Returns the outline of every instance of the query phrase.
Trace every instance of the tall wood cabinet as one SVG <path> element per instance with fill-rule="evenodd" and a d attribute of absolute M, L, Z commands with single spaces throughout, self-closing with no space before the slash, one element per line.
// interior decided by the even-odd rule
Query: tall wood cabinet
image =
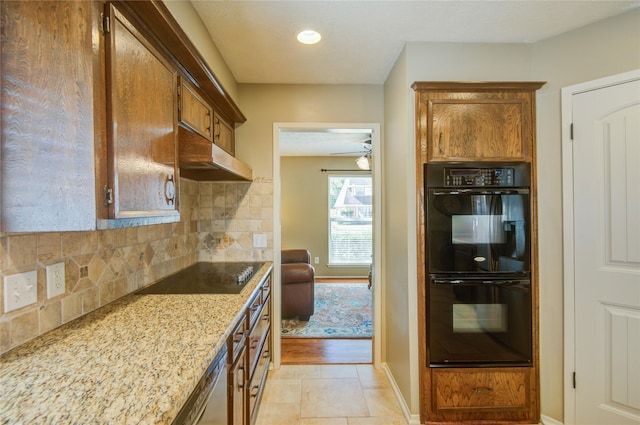
<path fill-rule="evenodd" d="M 420 369 L 421 423 L 504 424 L 517 423 L 538 424 L 540 417 L 539 397 L 538 300 L 535 129 L 535 92 L 545 83 L 535 82 L 503 82 L 471 83 L 449 82 L 415 82 L 412 87 L 415 91 L 416 111 L 416 145 L 418 202 L 417 212 L 418 222 L 417 250 L 418 254 Z M 525 162 L 531 164 L 531 205 L 533 213 L 531 219 L 531 264 L 533 361 L 530 367 L 430 367 L 427 345 L 428 336 L 427 265 L 425 217 L 424 164 L 439 162 L 483 162 Z"/>

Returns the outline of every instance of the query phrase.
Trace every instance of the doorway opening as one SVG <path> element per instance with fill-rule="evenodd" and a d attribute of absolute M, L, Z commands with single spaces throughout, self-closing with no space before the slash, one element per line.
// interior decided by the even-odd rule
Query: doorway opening
<path fill-rule="evenodd" d="M 280 253 L 282 249 L 305 249 L 309 251 L 316 278 L 316 287 L 335 292 L 340 284 L 367 288 L 371 302 L 368 336 L 363 337 L 356 332 L 345 337 L 343 333 L 350 333 L 348 322 L 335 317 L 338 329 L 330 329 L 327 335 L 319 337 L 313 334 L 300 337 L 291 334 L 291 328 L 277 326 L 273 329 L 274 343 L 274 367 L 278 368 L 280 364 L 365 363 L 380 364 L 380 331 L 376 323 L 380 323 L 379 286 L 375 274 L 376 265 L 380 264 L 380 209 L 381 193 L 379 152 L 380 146 L 380 124 L 274 123 L 274 144 L 273 160 L 274 168 L 274 323 L 283 323 Z M 370 230 L 369 251 L 364 252 L 367 245 L 365 238 L 368 219 Z M 331 180 L 343 184 L 331 196 Z M 370 187 L 365 186 L 365 176 L 370 178 Z M 325 295 L 318 294 L 319 303 Z M 301 328 L 313 328 L 302 323 Z M 299 332 L 299 328 L 294 328 L 293 333 Z"/>

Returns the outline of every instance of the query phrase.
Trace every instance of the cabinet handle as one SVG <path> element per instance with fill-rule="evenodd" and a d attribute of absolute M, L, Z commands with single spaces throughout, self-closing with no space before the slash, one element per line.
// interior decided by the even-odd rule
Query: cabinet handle
<path fill-rule="evenodd" d="M 165 199 L 167 204 L 170 205 L 174 205 L 175 197 L 175 187 L 174 176 L 172 175 L 167 175 L 167 179 L 166 177 L 164 192 L 165 190 Z"/>
<path fill-rule="evenodd" d="M 258 346 L 259 340 L 255 339 L 251 341 L 250 347 L 251 349 L 255 349 Z"/>
<path fill-rule="evenodd" d="M 236 343 L 240 342 L 244 336 L 244 332 L 239 332 L 235 334 L 233 338 L 233 342 Z"/>
<path fill-rule="evenodd" d="M 491 393 L 495 390 L 494 389 L 489 387 L 476 387 L 471 390 L 476 393 L 480 393 L 484 394 Z"/>
<path fill-rule="evenodd" d="M 270 319 L 269 315 L 267 314 L 268 315 L 264 315 L 262 318 L 263 321 L 269 321 Z"/>
<path fill-rule="evenodd" d="M 217 140 L 219 138 L 220 134 L 220 121 L 216 118 L 214 118 L 214 136 Z"/>
<path fill-rule="evenodd" d="M 244 367 L 239 367 L 238 369 L 237 380 L 236 378 L 237 386 L 238 388 L 243 389 L 244 387 L 243 382 L 244 384 Z"/>
<path fill-rule="evenodd" d="M 439 150 L 440 154 L 444 154 L 444 136 L 443 132 L 440 132 L 439 139 Z"/>
<path fill-rule="evenodd" d="M 267 350 L 265 350 L 262 355 L 263 358 L 268 358 L 270 356 L 270 352 Z"/>
<path fill-rule="evenodd" d="M 250 396 L 253 398 L 257 397 L 257 396 L 259 392 L 259 385 L 256 385 L 251 388 L 251 392 Z"/>

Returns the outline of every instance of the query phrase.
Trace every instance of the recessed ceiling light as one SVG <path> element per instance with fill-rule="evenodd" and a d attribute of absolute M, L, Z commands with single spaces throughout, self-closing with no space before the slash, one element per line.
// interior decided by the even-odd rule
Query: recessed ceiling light
<path fill-rule="evenodd" d="M 300 43 L 305 44 L 314 44 L 318 43 L 321 39 L 321 35 L 317 32 L 313 30 L 303 30 L 297 34 L 297 38 Z"/>

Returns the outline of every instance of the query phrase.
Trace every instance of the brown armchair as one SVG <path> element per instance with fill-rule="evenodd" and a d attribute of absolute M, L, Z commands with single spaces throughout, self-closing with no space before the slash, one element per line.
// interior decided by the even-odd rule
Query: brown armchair
<path fill-rule="evenodd" d="M 281 283 L 282 305 L 282 318 L 291 318 L 299 316 L 300 320 L 308 321 L 314 313 L 314 296 L 315 270 L 311 264 L 309 251 L 305 249 L 281 250 Z"/>

